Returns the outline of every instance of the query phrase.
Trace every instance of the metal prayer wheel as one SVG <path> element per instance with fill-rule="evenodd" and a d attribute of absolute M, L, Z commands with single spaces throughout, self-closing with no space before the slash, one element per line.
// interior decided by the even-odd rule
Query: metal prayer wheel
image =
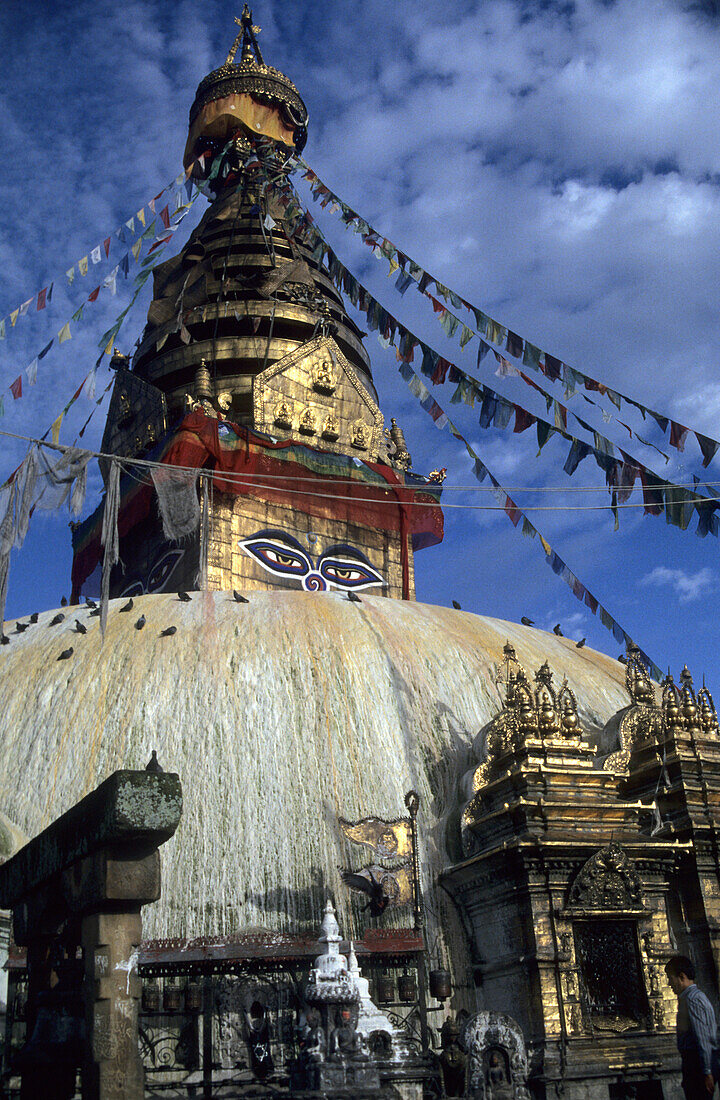
<path fill-rule="evenodd" d="M 381 974 L 378 978 L 376 984 L 377 998 L 379 1003 L 390 1003 L 394 1001 L 395 995 L 395 983 L 392 974 Z"/>
<path fill-rule="evenodd" d="M 398 983 L 399 999 L 404 1002 L 414 1002 L 417 998 L 417 985 L 415 975 L 410 973 L 406 970 L 398 979 Z"/>
<path fill-rule="evenodd" d="M 142 1010 L 146 1013 L 157 1013 L 160 1009 L 160 991 L 156 981 L 148 981 L 143 983 L 142 994 Z"/>
<path fill-rule="evenodd" d="M 430 970 L 429 977 L 429 993 L 439 1001 L 443 1001 L 449 998 L 452 992 L 452 987 L 451 976 L 448 970 L 440 969 Z"/>
<path fill-rule="evenodd" d="M 182 1006 L 182 991 L 179 986 L 174 984 L 170 985 L 166 985 L 163 992 L 163 1007 L 166 1012 L 172 1012 L 179 1011 Z"/>
<path fill-rule="evenodd" d="M 197 1012 L 201 1010 L 202 1006 L 202 985 L 198 982 L 192 981 L 187 984 L 185 991 L 185 1009 L 189 1012 Z"/>

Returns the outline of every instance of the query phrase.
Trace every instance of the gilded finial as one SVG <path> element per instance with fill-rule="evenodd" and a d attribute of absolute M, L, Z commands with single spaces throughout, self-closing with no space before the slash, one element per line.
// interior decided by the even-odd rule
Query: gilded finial
<path fill-rule="evenodd" d="M 545 685 L 550 686 L 553 678 L 553 674 L 546 659 L 540 669 L 537 670 L 535 677 L 536 682 Z"/>
<path fill-rule="evenodd" d="M 264 62 L 255 36 L 262 32 L 260 27 L 253 25 L 252 14 L 246 2 L 241 18 L 235 17 L 234 21 L 241 29 L 235 39 L 226 59 L 225 65 L 232 64 L 238 48 L 242 42 L 241 63 L 258 61 L 262 66 Z"/>

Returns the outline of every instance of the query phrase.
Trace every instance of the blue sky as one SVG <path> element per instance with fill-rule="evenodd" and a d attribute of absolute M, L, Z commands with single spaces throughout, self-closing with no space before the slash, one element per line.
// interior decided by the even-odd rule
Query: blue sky
<path fill-rule="evenodd" d="M 417 262 L 501 322 L 576 368 L 713 437 L 720 435 L 717 290 L 720 280 L 720 138 L 716 91 L 720 83 L 720 24 L 696 5 L 662 2 L 519 3 L 506 0 L 338 4 L 266 0 L 253 6 L 265 58 L 295 80 L 311 113 L 305 157 L 327 184 Z M 0 387 L 6 389 L 120 257 L 118 242 L 96 280 L 68 286 L 62 273 L 171 180 L 180 169 L 190 105 L 199 79 L 225 59 L 242 4 L 79 1 L 50 10 L 45 3 L 7 1 L 0 10 L 0 33 L 5 44 L 0 120 L 4 164 L 0 184 L 0 317 L 55 279 L 52 306 L 22 319 L 0 348 Z M 677 530 L 635 508 L 623 510 L 618 533 L 607 510 L 582 510 L 606 503 L 600 470 L 588 459 L 571 479 L 561 472 L 569 445 L 551 440 L 538 458 L 534 434 L 480 430 L 476 412 L 448 404 L 452 388 L 433 391 L 507 488 L 565 488 L 569 493 L 513 492 L 519 504 L 557 508 L 528 514 L 572 570 L 659 664 L 679 672 L 684 661 L 713 688 L 720 598 L 717 540 Z M 403 426 L 416 470 L 448 466 L 446 525 L 446 543 L 416 556 L 418 599 L 514 620 L 525 614 L 547 629 L 559 621 L 568 633 L 616 656 L 620 647 L 548 568 L 538 542 L 523 538 L 502 513 L 478 509 L 495 503 L 486 492 L 452 489 L 474 483 L 465 451 L 416 407 L 389 352 L 367 337 L 383 411 Z M 2 431 L 42 435 L 97 357 L 97 341 L 129 299 L 124 285 L 115 298 L 103 292 L 67 341 L 40 362 L 37 384 L 15 402 L 6 391 Z M 23 551 L 12 554 L 8 617 L 55 605 L 69 590 L 70 546 L 67 514 L 37 513 Z M 475 370 L 474 351 L 448 344 L 422 299 L 411 289 L 401 299 L 382 265 L 329 214 L 312 207 L 319 224 L 342 258 L 389 310 L 467 371 Z M 693 439 L 669 463 L 610 424 L 577 395 L 568 406 L 667 478 L 690 482 L 694 473 L 720 482 L 720 460 L 704 471 Z M 494 359 L 484 359 L 478 377 L 536 413 L 543 407 L 519 380 L 496 378 Z M 117 346 L 130 352 L 144 322 L 145 298 L 125 323 Z M 63 426 L 62 442 L 70 442 L 93 406 L 82 397 Z M 0 437 L 3 478 L 22 457 L 23 444 Z M 667 452 L 669 446 L 653 423 L 617 414 Z M 107 399 L 84 436 L 88 447 L 99 447 Z M 87 508 L 98 499 L 99 477 L 94 474 Z"/>

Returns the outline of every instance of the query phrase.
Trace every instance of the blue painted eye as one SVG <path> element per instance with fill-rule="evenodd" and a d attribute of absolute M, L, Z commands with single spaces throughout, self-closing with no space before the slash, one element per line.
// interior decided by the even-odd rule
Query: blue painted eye
<path fill-rule="evenodd" d="M 256 538 L 241 541 L 240 546 L 248 554 L 256 559 L 262 567 L 277 575 L 286 576 L 303 577 L 312 570 L 312 561 L 298 548 L 279 542 Z"/>
<path fill-rule="evenodd" d="M 360 589 L 384 584 L 384 580 L 381 574 L 368 564 L 354 559 L 335 557 L 321 558 L 319 565 L 319 571 L 328 582 L 336 587 L 347 589 Z"/>
<path fill-rule="evenodd" d="M 155 592 L 162 591 L 164 585 L 169 579 L 179 561 L 184 557 L 185 551 L 182 549 L 173 549 L 166 554 L 152 567 L 147 582 L 147 592 Z"/>

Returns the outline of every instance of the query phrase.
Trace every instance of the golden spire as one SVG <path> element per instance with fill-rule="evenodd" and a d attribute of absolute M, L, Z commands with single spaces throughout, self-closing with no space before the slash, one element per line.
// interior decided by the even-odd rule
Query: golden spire
<path fill-rule="evenodd" d="M 241 18 L 235 17 L 234 21 L 241 29 L 236 37 L 227 57 L 225 64 L 229 65 L 233 63 L 236 52 L 242 41 L 241 63 L 256 60 L 263 66 L 264 62 L 255 36 L 262 32 L 259 26 L 253 26 L 252 14 L 246 2 Z"/>

